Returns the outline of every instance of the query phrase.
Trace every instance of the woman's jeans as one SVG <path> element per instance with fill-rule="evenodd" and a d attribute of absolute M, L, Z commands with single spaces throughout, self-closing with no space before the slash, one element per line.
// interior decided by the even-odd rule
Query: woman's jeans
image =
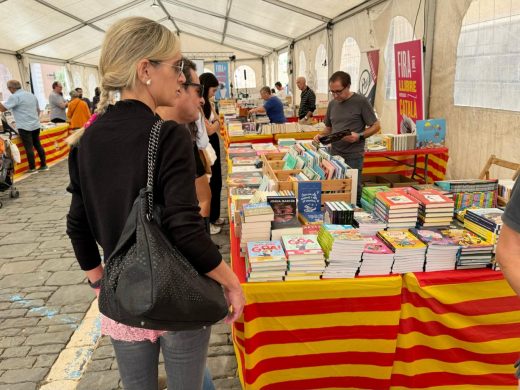
<path fill-rule="evenodd" d="M 130 342 L 111 339 L 113 344 L 122 381 L 125 390 L 158 390 L 158 376 L 159 350 L 162 350 L 167 378 L 168 390 L 202 389 L 211 327 L 206 327 L 202 329 L 164 333 L 155 343 L 150 341 Z"/>

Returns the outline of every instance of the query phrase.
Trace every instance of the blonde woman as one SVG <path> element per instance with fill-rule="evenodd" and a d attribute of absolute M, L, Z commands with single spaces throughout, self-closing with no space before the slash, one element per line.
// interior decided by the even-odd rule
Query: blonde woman
<path fill-rule="evenodd" d="M 100 58 L 101 94 L 97 110 L 98 117 L 85 131 L 77 147 L 73 148 L 69 160 L 70 184 L 68 190 L 73 194 L 67 221 L 67 230 L 80 266 L 86 273 L 91 286 L 98 291 L 102 273 L 101 257 L 96 244 L 102 246 L 105 260 L 114 249 L 134 200 L 146 182 L 147 148 L 150 129 L 158 118 L 155 112 L 158 106 L 172 106 L 179 95 L 184 78 L 178 37 L 164 26 L 145 18 L 135 17 L 120 20 L 107 31 Z M 164 205 L 162 224 L 172 241 L 196 269 L 221 283 L 232 309 L 226 321 L 231 322 L 240 317 L 244 304 L 244 297 L 238 280 L 226 264 L 205 230 L 203 221 L 199 214 L 194 184 L 195 168 L 191 139 L 185 127 L 172 122 L 165 122 L 161 130 L 156 167 L 155 199 Z M 130 390 L 156 390 L 158 385 L 158 369 L 159 349 L 163 352 L 169 389 L 201 389 L 211 327 L 185 331 L 169 332 L 129 327 L 102 316 L 102 333 L 111 336 L 124 388 Z M 109 108 L 108 101 L 113 92 L 119 92 L 121 100 Z"/>

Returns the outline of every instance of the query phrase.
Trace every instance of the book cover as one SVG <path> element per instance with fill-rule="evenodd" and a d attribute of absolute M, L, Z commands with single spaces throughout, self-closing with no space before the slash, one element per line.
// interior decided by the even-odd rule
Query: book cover
<path fill-rule="evenodd" d="M 445 143 L 446 131 L 446 119 L 430 119 L 426 120 L 416 120 L 416 134 L 417 138 L 416 143 L 416 149 L 433 148 L 444 147 Z"/>
<path fill-rule="evenodd" d="M 317 235 L 286 235 L 282 237 L 283 245 L 288 256 L 302 254 L 311 254 L 322 253 L 322 249 L 317 240 Z"/>
<path fill-rule="evenodd" d="M 368 236 L 370 237 L 365 237 L 365 242 L 366 240 L 365 246 L 363 251 L 364 253 L 373 254 L 392 254 L 393 252 L 381 239 L 376 236 Z"/>
<path fill-rule="evenodd" d="M 298 182 L 297 193 L 297 202 L 298 212 L 307 213 L 315 212 L 321 210 L 321 182 L 307 181 L 309 182 Z"/>
<path fill-rule="evenodd" d="M 440 192 L 432 189 L 424 190 L 417 190 L 413 188 L 410 188 L 407 193 L 417 200 L 428 209 L 434 207 L 454 207 L 454 203 L 453 200 L 445 196 Z"/>
<path fill-rule="evenodd" d="M 393 191 L 386 192 L 378 192 L 375 197 L 380 200 L 386 206 L 391 209 L 410 208 L 418 208 L 419 204 L 417 200 L 406 194 Z"/>
<path fill-rule="evenodd" d="M 419 229 L 413 228 L 409 231 L 423 242 L 429 245 L 454 246 L 458 246 L 457 242 L 452 238 L 448 236 L 443 235 L 439 229 Z"/>
<path fill-rule="evenodd" d="M 259 161 L 257 157 L 235 157 L 233 158 L 232 159 L 232 165 L 235 166 L 252 166 L 256 165 L 258 161 Z"/>
<path fill-rule="evenodd" d="M 274 214 L 274 222 L 287 222 L 292 220 L 296 220 L 296 198 L 293 196 L 267 196 L 267 202 L 273 210 Z"/>
<path fill-rule="evenodd" d="M 321 225 L 323 223 L 324 219 L 324 213 L 321 211 L 316 211 L 312 212 L 302 212 L 298 213 L 298 216 L 300 220 L 304 225 L 313 224 Z"/>
<path fill-rule="evenodd" d="M 445 236 L 451 238 L 459 245 L 465 247 L 490 247 L 493 245 L 474 233 L 466 229 L 441 229 L 440 232 Z"/>
<path fill-rule="evenodd" d="M 248 257 L 250 263 L 257 261 L 263 261 L 272 260 L 285 259 L 285 253 L 281 243 L 278 239 L 273 241 L 263 241 L 249 242 L 247 243 Z"/>
<path fill-rule="evenodd" d="M 405 249 L 419 249 L 426 248 L 426 245 L 410 232 L 407 230 L 392 230 L 388 231 L 382 231 L 378 232 L 378 236 L 383 240 L 389 244 L 392 248 L 396 250 Z"/>
<path fill-rule="evenodd" d="M 243 213 L 245 217 L 254 215 L 273 214 L 273 211 L 270 205 L 266 202 L 261 202 L 263 203 L 253 203 L 245 204 L 243 207 Z"/>

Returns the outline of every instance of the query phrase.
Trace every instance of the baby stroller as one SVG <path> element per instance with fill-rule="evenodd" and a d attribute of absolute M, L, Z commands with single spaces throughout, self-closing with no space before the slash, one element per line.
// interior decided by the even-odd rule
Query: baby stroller
<path fill-rule="evenodd" d="M 15 162 L 12 155 L 11 148 L 11 140 L 0 137 L 0 193 L 5 192 L 9 190 L 9 196 L 12 198 L 19 198 L 19 192 L 14 185 L 14 178 Z M 0 199 L 0 209 L 4 205 Z"/>

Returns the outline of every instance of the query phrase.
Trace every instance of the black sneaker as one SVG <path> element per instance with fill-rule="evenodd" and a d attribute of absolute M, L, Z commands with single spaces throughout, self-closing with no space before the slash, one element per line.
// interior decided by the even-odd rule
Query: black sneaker
<path fill-rule="evenodd" d="M 30 168 L 28 171 L 28 173 L 33 173 L 37 172 L 37 169 L 35 168 Z"/>
<path fill-rule="evenodd" d="M 42 166 L 37 170 L 41 171 L 45 171 L 49 170 L 49 167 L 46 165 Z"/>

